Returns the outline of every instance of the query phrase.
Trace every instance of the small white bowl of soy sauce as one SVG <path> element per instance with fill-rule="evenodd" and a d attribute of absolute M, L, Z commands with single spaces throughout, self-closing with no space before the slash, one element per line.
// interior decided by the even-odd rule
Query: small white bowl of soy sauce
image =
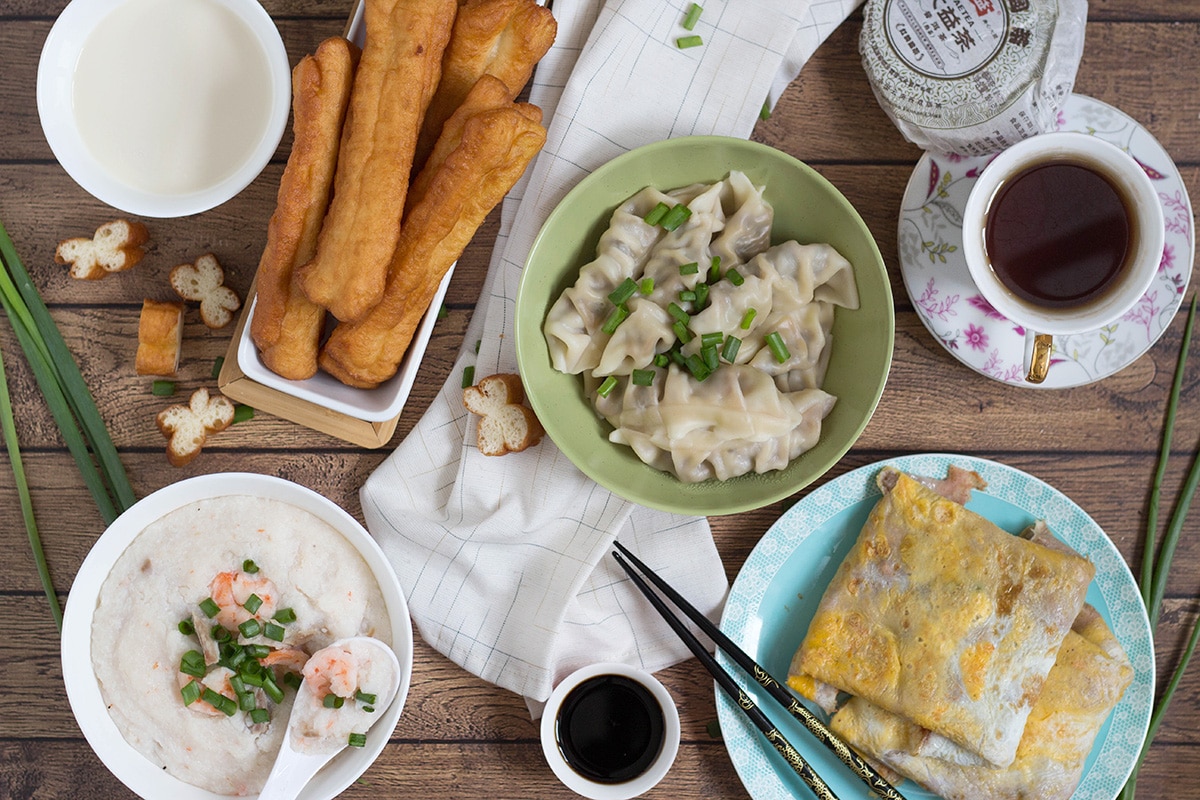
<path fill-rule="evenodd" d="M 593 800 L 628 800 L 649 791 L 668 773 L 678 751 L 680 731 L 679 714 L 670 693 L 650 673 L 619 663 L 601 663 L 585 667 L 569 675 L 554 689 L 545 707 L 541 723 L 541 744 L 546 760 L 559 780 L 575 793 Z"/>

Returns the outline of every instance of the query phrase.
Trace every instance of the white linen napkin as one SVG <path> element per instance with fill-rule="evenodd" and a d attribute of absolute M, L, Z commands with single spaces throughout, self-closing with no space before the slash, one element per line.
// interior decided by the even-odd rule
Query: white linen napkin
<path fill-rule="evenodd" d="M 559 36 L 537 69 L 529 99 L 544 110 L 549 139 L 533 165 L 505 202 L 492 261 L 454 369 L 424 417 L 361 488 L 366 524 L 396 568 L 418 631 L 428 643 L 470 672 L 535 702 L 545 700 L 561 677 L 588 663 L 617 660 L 654 672 L 690 655 L 607 554 L 616 537 L 704 612 L 713 616 L 723 601 L 728 581 L 706 520 L 662 513 L 626 502 L 583 476 L 546 437 L 536 448 L 498 458 L 480 455 L 475 444 L 475 424 L 462 405 L 461 370 L 474 363 L 476 377 L 517 370 L 511 329 L 522 264 L 541 224 L 564 195 L 587 174 L 630 148 L 691 133 L 749 137 L 768 96 L 772 105 L 817 47 L 861 0 L 706 0 L 694 32 L 681 28 L 690 0 L 581 0 L 554 3 Z M 679 50 L 677 37 L 700 34 L 703 46 Z"/>

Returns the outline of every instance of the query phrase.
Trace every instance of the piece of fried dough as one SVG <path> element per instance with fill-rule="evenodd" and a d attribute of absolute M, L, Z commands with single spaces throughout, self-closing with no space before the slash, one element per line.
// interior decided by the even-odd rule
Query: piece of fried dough
<path fill-rule="evenodd" d="M 387 270 L 397 243 L 417 137 L 423 116 L 439 80 L 442 56 L 449 38 L 457 8 L 457 0 L 365 0 L 366 40 L 354 81 L 335 177 L 333 198 L 319 236 L 316 255 L 298 272 L 304 293 L 343 322 L 361 317 L 379 300 L 387 280 Z"/>
<path fill-rule="evenodd" d="M 293 120 L 294 142 L 278 188 L 277 205 L 268 225 L 267 241 L 256 275 L 257 298 L 250 331 L 265 366 L 283 377 L 296 381 L 315 375 L 324 309 L 307 298 L 294 280 L 296 270 L 312 258 L 323 219 L 328 208 L 342 130 L 359 48 L 342 37 L 331 37 L 320 44 L 314 54 L 303 57 L 293 70 Z"/>
<path fill-rule="evenodd" d="M 481 113 L 466 121 L 460 146 L 451 153 L 434 179 L 423 201 L 414 207 L 402 231 L 396 255 L 390 267 L 387 289 L 380 303 L 362 320 L 337 326 L 321 352 L 320 366 L 345 384 L 370 389 L 395 374 L 416 329 L 444 275 L 459 256 L 485 218 L 513 186 L 545 141 L 546 130 L 514 106 Z"/>
<path fill-rule="evenodd" d="M 557 24 L 550 10 L 533 0 L 468 0 L 460 7 L 451 38 L 443 59 L 441 81 L 426 113 L 416 151 L 415 166 L 422 168 L 441 133 L 442 126 L 462 103 L 482 75 L 489 74 L 499 78 L 510 90 L 509 100 L 517 96 L 528 81 L 535 65 L 553 43 L 557 30 Z"/>
<path fill-rule="evenodd" d="M 472 117 L 487 110 L 513 106 L 511 92 L 501 80 L 491 75 L 484 75 L 479 79 L 458 108 L 443 125 L 442 132 L 425 164 L 410 186 L 406 203 L 406 214 L 424 198 L 437 172 L 449 156 L 461 144 L 465 123 Z M 541 109 L 531 104 L 524 103 L 514 106 L 532 120 L 540 123 L 542 115 Z"/>

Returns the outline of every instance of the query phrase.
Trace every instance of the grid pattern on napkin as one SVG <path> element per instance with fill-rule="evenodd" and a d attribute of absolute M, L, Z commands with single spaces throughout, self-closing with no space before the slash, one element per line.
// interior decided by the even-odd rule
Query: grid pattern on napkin
<path fill-rule="evenodd" d="M 543 109 L 548 125 L 547 145 L 504 204 L 492 261 L 454 370 L 430 408 L 397 450 L 370 476 L 361 493 L 366 522 L 396 568 L 418 630 L 431 645 L 470 672 L 535 700 L 544 700 L 561 677 L 587 662 L 622 661 L 653 671 L 684 659 L 689 653 L 638 594 L 607 552 L 616 537 L 705 612 L 717 612 L 728 582 L 705 519 L 668 514 L 627 503 L 585 477 L 547 440 L 527 451 L 498 458 L 483 457 L 474 446 L 473 425 L 463 407 L 460 378 L 465 365 L 474 364 L 476 376 L 517 370 L 512 335 L 515 298 L 523 260 L 544 219 L 571 187 L 596 168 L 629 149 L 658 140 L 692 134 L 750 135 L 764 100 L 789 82 L 831 29 L 852 10 L 858 1 L 708 0 L 696 30 L 705 44 L 681 51 L 675 44 L 688 3 L 681 0 L 595 0 L 557 4 L 558 38 L 536 71 L 529 99 Z"/>

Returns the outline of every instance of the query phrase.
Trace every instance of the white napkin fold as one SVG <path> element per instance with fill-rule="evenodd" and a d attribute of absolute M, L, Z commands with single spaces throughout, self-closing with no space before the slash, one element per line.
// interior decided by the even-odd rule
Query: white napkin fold
<path fill-rule="evenodd" d="M 428 643 L 470 672 L 536 702 L 545 700 L 559 679 L 584 664 L 617 660 L 654 672 L 690 655 L 607 554 L 616 537 L 708 615 L 717 613 L 728 583 L 706 519 L 665 514 L 626 502 L 583 476 L 547 438 L 535 448 L 498 458 L 481 455 L 475 447 L 474 423 L 462 405 L 461 374 L 472 363 L 477 377 L 517 370 L 511 328 L 522 263 L 542 223 L 558 202 L 584 176 L 628 149 L 663 139 L 697 133 L 749 137 L 767 97 L 773 103 L 826 36 L 861 0 L 705 0 L 699 24 L 690 33 L 680 26 L 691 0 L 583 0 L 554 4 L 559 36 L 536 72 L 529 99 L 543 109 L 548 127 L 547 145 L 504 204 L 493 258 L 454 370 L 422 420 L 361 488 L 366 524 L 396 568 L 418 631 Z M 679 50 L 677 37 L 700 34 L 703 46 Z"/>

